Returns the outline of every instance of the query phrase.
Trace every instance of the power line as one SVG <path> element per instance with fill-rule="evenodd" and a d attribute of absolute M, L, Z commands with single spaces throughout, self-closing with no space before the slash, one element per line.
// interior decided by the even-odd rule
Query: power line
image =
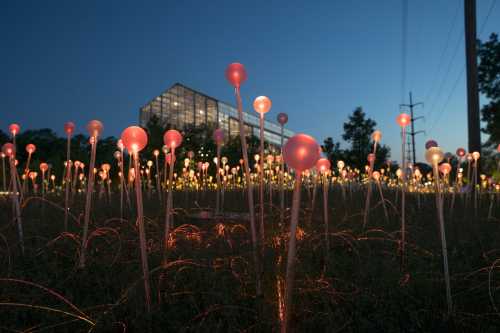
<path fill-rule="evenodd" d="M 431 134 L 435 126 L 439 121 L 447 109 L 449 103 L 457 87 L 459 82 L 463 75 L 465 71 L 465 65 L 464 65 L 461 70 L 460 74 L 459 75 L 455 81 L 451 91 L 450 92 L 443 107 L 441 108 L 437 119 L 432 123 L 432 127 L 429 131 Z M 496 4 L 496 0 L 492 0 L 490 4 L 490 6 L 486 16 L 481 26 L 481 28 L 479 34 L 480 35 L 483 33 L 487 23 Z"/>
<path fill-rule="evenodd" d="M 402 27 L 401 54 L 402 58 L 401 63 L 401 100 L 403 104 L 405 99 L 406 83 L 406 78 L 407 56 L 407 37 L 408 31 L 407 27 L 408 17 L 408 0 L 403 0 L 402 11 L 402 22 L 401 20 Z"/>
<path fill-rule="evenodd" d="M 434 77 L 424 100 L 429 102 L 429 99 L 437 83 L 439 75 L 443 66 L 444 59 L 449 46 L 450 46 L 451 37 L 457 21 L 460 7 L 458 4 L 453 18 L 452 23 L 448 32 L 445 44 L 445 47 L 444 47 L 439 60 L 437 69 L 434 73 Z"/>
<path fill-rule="evenodd" d="M 452 58 L 448 63 L 447 69 L 442 79 L 434 99 L 429 110 L 426 115 L 429 116 L 434 110 L 436 105 L 439 100 L 439 98 L 442 94 L 442 91 L 447 81 L 449 74 L 450 76 L 452 66 L 455 60 L 463 40 L 464 36 L 460 34 L 459 39 L 458 39 L 454 49 Z"/>
<path fill-rule="evenodd" d="M 496 4 L 496 0 L 492 0 L 492 1 L 489 8 L 488 12 L 481 26 L 481 28 L 479 34 L 479 35 L 483 35 L 482 34 L 490 17 L 491 13 L 492 13 L 494 8 Z"/>
<path fill-rule="evenodd" d="M 441 109 L 437 119 L 433 123 L 431 128 L 428 132 L 432 132 L 434 128 L 435 124 L 437 124 L 446 110 L 448 105 L 451 100 L 451 96 L 452 97 L 459 82 L 463 75 L 465 70 L 465 66 L 463 66 L 461 71 L 454 84 L 447 98 L 445 103 Z M 480 33 L 479 32 L 480 36 L 483 32 L 496 4 L 496 0 L 492 0 L 487 14 L 481 26 Z"/>
<path fill-rule="evenodd" d="M 463 66 L 461 71 L 454 83 L 452 89 L 449 94 L 444 105 L 440 110 L 438 116 L 434 122 L 433 120 L 431 127 L 429 131 L 431 134 L 435 126 L 439 121 L 444 113 L 452 97 L 459 82 L 463 75 L 465 70 L 465 66 Z"/>

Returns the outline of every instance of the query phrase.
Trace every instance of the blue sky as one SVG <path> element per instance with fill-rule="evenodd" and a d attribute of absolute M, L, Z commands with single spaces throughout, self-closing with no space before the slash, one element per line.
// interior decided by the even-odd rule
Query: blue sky
<path fill-rule="evenodd" d="M 0 29 L 2 48 L 0 55 L 0 127 L 5 131 L 9 123 L 18 121 L 24 129 L 50 127 L 61 133 L 64 121 L 74 121 L 81 132 L 88 121 L 95 118 L 103 121 L 106 135 L 119 135 L 124 128 L 138 122 L 138 108 L 175 82 L 180 82 L 222 100 L 234 102 L 233 91 L 224 78 L 224 70 L 229 63 L 237 61 L 246 65 L 249 78 L 241 92 L 247 110 L 256 96 L 267 95 L 273 100 L 273 107 L 268 116 L 274 119 L 279 112 L 289 113 L 289 128 L 314 136 L 321 143 L 327 135 L 341 141 L 343 123 L 355 107 L 362 106 L 368 115 L 375 120 L 383 134 L 382 142 L 392 147 L 392 158 L 398 160 L 401 154 L 399 130 L 395 122 L 400 103 L 408 103 L 407 91 L 412 89 L 415 101 L 424 101 L 424 107 L 416 109 L 416 115 L 426 115 L 425 121 L 419 121 L 417 129 L 426 130 L 426 135 L 418 135 L 418 159 L 423 159 L 423 147 L 426 140 L 433 137 L 446 150 L 454 151 L 459 146 L 466 146 L 466 105 L 463 37 L 463 0 L 408 0 L 406 71 L 402 70 L 402 0 L 314 1 L 258 1 L 7 1 L 0 3 Z M 484 39 L 493 31 L 500 32 L 500 5 L 493 0 L 477 0 L 478 36 Z"/>

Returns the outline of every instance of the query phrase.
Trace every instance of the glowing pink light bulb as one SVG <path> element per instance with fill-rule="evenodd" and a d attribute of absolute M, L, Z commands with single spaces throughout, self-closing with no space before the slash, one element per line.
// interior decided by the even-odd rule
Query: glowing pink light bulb
<path fill-rule="evenodd" d="M 44 173 L 48 170 L 48 164 L 46 163 L 41 163 L 39 167 L 43 174 Z"/>
<path fill-rule="evenodd" d="M 69 136 L 73 134 L 75 126 L 76 125 L 72 122 L 66 122 L 64 125 L 64 129 L 65 133 Z"/>
<path fill-rule="evenodd" d="M 100 121 L 96 120 L 91 120 L 87 125 L 87 130 L 89 134 L 89 136 L 93 137 L 97 137 L 101 135 L 103 130 L 103 125 Z"/>
<path fill-rule="evenodd" d="M 373 132 L 371 137 L 373 141 L 378 143 L 379 142 L 380 142 L 382 135 L 381 131 L 377 130 Z"/>
<path fill-rule="evenodd" d="M 19 134 L 20 130 L 20 126 L 18 124 L 14 123 L 10 125 L 9 126 L 9 131 L 12 135 L 13 136 L 17 136 L 15 135 Z"/>
<path fill-rule="evenodd" d="M 428 140 L 425 144 L 425 148 L 428 149 L 430 149 L 432 147 L 438 147 L 438 143 L 434 140 Z"/>
<path fill-rule="evenodd" d="M 317 142 L 311 136 L 304 134 L 298 134 L 290 138 L 287 142 L 283 148 L 283 157 L 286 163 L 292 168 L 300 172 L 312 168 L 320 157 L 318 146 Z"/>
<path fill-rule="evenodd" d="M 227 68 L 225 72 L 226 79 L 236 88 L 239 88 L 242 83 L 247 79 L 247 76 L 246 71 L 243 65 L 239 63 L 231 63 Z"/>
<path fill-rule="evenodd" d="M 405 113 L 400 113 L 396 119 L 397 122 L 400 127 L 405 127 L 410 124 L 411 119 L 409 115 Z"/>
<path fill-rule="evenodd" d="M 36 150 L 36 146 L 33 144 L 28 144 L 26 147 L 26 152 L 27 150 L 28 154 L 33 154 Z"/>
<path fill-rule="evenodd" d="M 181 145 L 182 141 L 182 136 L 179 131 L 175 130 L 172 129 L 165 132 L 163 139 L 165 145 L 172 149 L 174 149 Z"/>
<path fill-rule="evenodd" d="M 124 146 L 131 154 L 136 154 L 143 149 L 147 145 L 148 139 L 147 134 L 143 128 L 136 126 L 130 126 L 123 131 L 121 135 L 121 139 Z"/>
<path fill-rule="evenodd" d="M 15 157 L 15 152 L 14 145 L 11 143 L 5 143 L 2 147 L 2 151 L 5 155 L 6 156 L 10 158 L 11 157 Z"/>
<path fill-rule="evenodd" d="M 331 165 L 330 161 L 326 158 L 320 158 L 316 163 L 316 168 L 323 174 L 331 169 Z"/>
<path fill-rule="evenodd" d="M 224 131 L 220 128 L 219 128 L 214 131 L 213 138 L 217 145 L 219 145 L 223 143 L 224 141 Z M 193 154 L 194 156 L 194 153 Z"/>
<path fill-rule="evenodd" d="M 439 166 L 439 170 L 442 174 L 446 176 L 447 175 L 450 173 L 452 167 L 451 166 L 449 163 L 444 163 Z"/>
<path fill-rule="evenodd" d="M 288 121 L 288 115 L 285 113 L 279 113 L 277 117 L 277 120 L 280 125 L 284 126 Z"/>
<path fill-rule="evenodd" d="M 270 99 L 268 97 L 264 96 L 259 96 L 254 100 L 253 104 L 254 110 L 258 113 L 262 115 L 266 113 L 271 109 L 272 103 Z"/>
<path fill-rule="evenodd" d="M 466 154 L 466 152 L 464 148 L 458 148 L 456 151 L 456 155 L 461 158 L 463 158 Z"/>

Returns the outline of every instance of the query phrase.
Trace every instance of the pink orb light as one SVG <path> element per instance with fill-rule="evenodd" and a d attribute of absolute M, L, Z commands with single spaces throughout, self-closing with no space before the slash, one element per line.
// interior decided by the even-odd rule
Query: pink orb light
<path fill-rule="evenodd" d="M 375 161 L 375 154 L 371 153 L 369 155 L 368 153 L 367 160 L 367 161 L 371 163 Z"/>
<path fill-rule="evenodd" d="M 371 137 L 373 141 L 378 143 L 379 142 L 380 142 L 382 135 L 381 131 L 377 130 L 373 132 Z"/>
<path fill-rule="evenodd" d="M 117 147 L 121 150 L 122 150 L 126 147 L 124 147 L 122 139 L 119 139 L 117 142 Z"/>
<path fill-rule="evenodd" d="M 123 131 L 121 135 L 121 139 L 124 146 L 131 153 L 135 154 L 142 150 L 147 144 L 148 140 L 147 134 L 143 128 L 136 126 L 130 126 Z"/>
<path fill-rule="evenodd" d="M 330 161 L 326 158 L 320 158 L 316 163 L 316 168 L 323 174 L 330 170 L 331 165 Z"/>
<path fill-rule="evenodd" d="M 236 88 L 239 88 L 242 83 L 247 79 L 247 76 L 246 71 L 243 65 L 239 63 L 231 63 L 226 69 L 225 74 L 226 78 L 230 83 L 232 85 Z"/>
<path fill-rule="evenodd" d="M 272 104 L 271 100 L 268 97 L 264 96 L 259 96 L 254 100 L 253 105 L 255 111 L 260 114 L 263 115 L 268 112 L 271 108 Z"/>
<path fill-rule="evenodd" d="M 182 141 L 182 136 L 179 131 L 175 130 L 172 129 L 165 132 L 163 139 L 165 145 L 172 149 L 174 149 L 181 145 Z"/>
<path fill-rule="evenodd" d="M 277 120 L 280 125 L 284 126 L 288 121 L 288 115 L 285 113 L 279 113 L 277 117 Z"/>
<path fill-rule="evenodd" d="M 14 123 L 10 125 L 9 126 L 9 132 L 14 136 L 16 136 L 20 131 L 20 126 L 18 124 Z"/>
<path fill-rule="evenodd" d="M 90 137 L 96 137 L 100 136 L 103 130 L 103 125 L 100 121 L 96 120 L 91 120 L 87 125 L 86 127 Z"/>
<path fill-rule="evenodd" d="M 439 166 L 439 171 L 444 175 L 445 175 L 449 174 L 452 168 L 450 164 L 448 163 L 444 163 Z"/>
<path fill-rule="evenodd" d="M 437 147 L 438 145 L 438 143 L 434 140 L 428 140 L 425 144 L 425 148 L 428 149 L 430 149 L 432 147 Z"/>
<path fill-rule="evenodd" d="M 70 134 L 71 136 L 74 131 L 75 125 L 73 122 L 66 122 L 64 125 L 64 129 L 65 133 L 69 136 Z"/>
<path fill-rule="evenodd" d="M 2 147 L 2 152 L 6 155 L 4 156 L 10 157 L 14 157 L 15 155 L 15 149 L 13 144 L 11 143 L 5 143 Z"/>
<path fill-rule="evenodd" d="M 405 127 L 410 124 L 411 119 L 410 115 L 409 115 L 405 113 L 400 113 L 396 119 L 397 122 L 400 127 Z"/>
<path fill-rule="evenodd" d="M 36 146 L 33 144 L 28 144 L 26 147 L 26 152 L 30 153 L 28 154 L 33 154 L 36 150 Z"/>
<path fill-rule="evenodd" d="M 48 170 L 49 167 L 47 163 L 40 163 L 40 166 L 39 167 L 43 174 L 44 173 Z"/>
<path fill-rule="evenodd" d="M 304 134 L 297 134 L 291 138 L 287 141 L 283 148 L 283 157 L 285 161 L 291 168 L 295 169 L 300 172 L 312 168 L 320 157 L 318 146 L 317 142 L 311 136 Z"/>
<path fill-rule="evenodd" d="M 458 148 L 456 151 L 456 155 L 461 158 L 465 156 L 466 154 L 466 152 L 464 148 Z"/>
<path fill-rule="evenodd" d="M 443 160 L 444 156 L 443 152 L 442 151 L 439 147 L 431 147 L 426 151 L 425 155 L 427 162 L 432 165 L 437 165 Z"/>
<path fill-rule="evenodd" d="M 224 141 L 224 131 L 220 128 L 218 128 L 214 131 L 213 138 L 217 145 L 219 145 L 223 143 Z"/>

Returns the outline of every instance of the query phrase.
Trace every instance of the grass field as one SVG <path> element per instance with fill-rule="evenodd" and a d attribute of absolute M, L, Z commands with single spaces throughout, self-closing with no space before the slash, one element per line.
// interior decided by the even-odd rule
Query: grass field
<path fill-rule="evenodd" d="M 120 220 L 119 197 L 95 196 L 86 269 L 77 268 L 84 198 L 76 196 L 71 211 L 73 215 L 68 232 L 63 232 L 63 195 L 50 194 L 44 202 L 36 197 L 25 200 L 22 211 L 27 254 L 20 256 L 16 226 L 11 222 L 11 205 L 8 197 L 0 196 L 0 332 L 240 332 L 271 332 L 280 330 L 289 218 L 288 209 L 284 225 L 280 225 L 280 214 L 277 194 L 273 199 L 274 205 L 266 204 L 265 241 L 262 251 L 262 296 L 256 296 L 255 271 L 248 222 L 240 215 L 233 218 L 199 219 L 191 216 L 214 205 L 214 192 L 175 192 L 175 228 L 171 235 L 167 267 L 162 267 L 164 207 L 154 194 L 144 194 L 149 267 L 151 272 L 153 306 L 150 315 L 145 310 L 138 236 L 135 220 L 135 210 L 125 209 L 124 219 Z M 444 199 L 444 209 L 454 310 L 452 316 L 447 316 L 440 237 L 434 194 L 407 194 L 407 225 L 406 265 L 401 266 L 400 243 L 400 200 L 394 191 L 384 190 L 390 215 L 387 222 L 380 201 L 375 191 L 368 224 L 363 229 L 364 190 L 355 186 L 347 189 L 345 198 L 338 187 L 331 188 L 329 198 L 329 250 L 325 245 L 321 192 L 318 191 L 313 211 L 310 192 L 303 190 L 299 225 L 292 330 L 307 332 L 500 332 L 500 297 L 497 292 L 500 285 L 500 226 L 498 218 L 487 219 L 490 195 L 482 195 L 477 213 L 465 197 L 458 196 L 452 213 L 449 196 Z M 227 191 L 225 195 L 224 212 L 247 212 L 245 197 L 241 191 Z M 500 216 L 500 211 L 495 205 L 492 216 Z M 291 193 L 287 193 L 287 204 L 291 203 Z"/>

